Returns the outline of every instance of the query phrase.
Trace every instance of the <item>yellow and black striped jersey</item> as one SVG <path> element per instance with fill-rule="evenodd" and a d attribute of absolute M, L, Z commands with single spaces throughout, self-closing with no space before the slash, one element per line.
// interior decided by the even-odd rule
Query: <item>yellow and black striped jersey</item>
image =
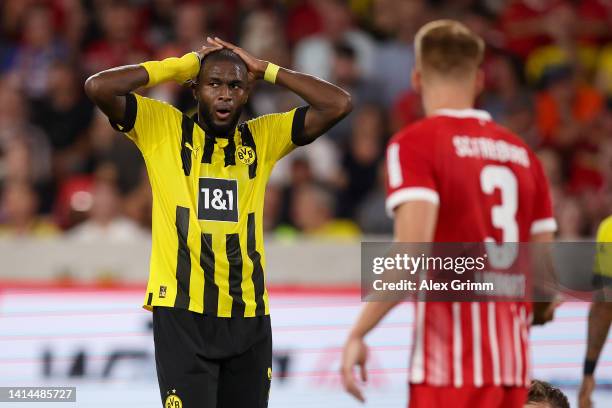
<path fill-rule="evenodd" d="M 265 187 L 274 164 L 295 147 L 291 137 L 303 129 L 306 106 L 284 113 L 265 115 L 240 124 L 230 138 L 216 138 L 205 133 L 195 121 L 169 104 L 134 94 L 126 96 L 126 111 L 124 123 L 112 125 L 125 133 L 138 147 L 144 158 L 153 193 L 152 228 L 152 247 L 149 278 L 144 307 L 150 310 L 153 306 L 175 307 L 218 317 L 251 317 L 269 314 L 268 295 L 265 286 L 265 261 L 262 223 Z"/>

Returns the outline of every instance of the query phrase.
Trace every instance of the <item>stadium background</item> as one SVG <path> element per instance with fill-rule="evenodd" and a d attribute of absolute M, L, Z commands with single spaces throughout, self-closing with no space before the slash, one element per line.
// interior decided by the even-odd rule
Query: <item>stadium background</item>
<path fill-rule="evenodd" d="M 278 164 L 267 192 L 265 215 L 275 343 L 274 382 L 270 406 L 358 406 L 341 392 L 337 370 L 341 345 L 359 306 L 359 243 L 364 237 L 389 235 L 392 225 L 384 212 L 384 146 L 391 133 L 422 116 L 418 98 L 410 88 L 409 74 L 415 58 L 411 43 L 416 30 L 426 21 L 446 17 L 461 20 L 487 40 L 486 89 L 477 104 L 520 135 L 537 151 L 551 182 L 560 240 L 591 240 L 598 222 L 612 211 L 612 3 L 605 0 L 566 1 L 548 0 L 484 1 L 336 0 L 272 1 L 256 0 L 154 1 L 2 0 L 0 10 L 0 385 L 71 384 L 79 386 L 79 407 L 107 406 L 110 399 L 144 407 L 158 403 L 148 313 L 139 309 L 147 273 L 151 196 L 141 157 L 131 142 L 116 132 L 84 96 L 81 86 L 88 75 L 108 67 L 179 55 L 198 48 L 208 34 L 234 41 L 260 58 L 326 78 L 352 92 L 354 112 L 312 146 L 296 151 Z M 585 341 L 587 304 L 563 304 L 555 324 L 533 330 L 535 376 L 557 383 L 573 396 L 579 381 Z M 372 336 L 372 372 L 368 407 L 400 406 L 405 402 L 411 318 L 410 307 L 395 311 Z M 285 110 L 300 103 L 292 94 L 263 82 L 253 92 L 244 117 Z M 148 95 L 165 100 L 186 111 L 194 108 L 190 92 L 172 84 L 149 90 Z M 608 346 L 597 371 L 603 386 L 595 395 L 600 407 L 612 400 L 604 384 L 612 385 L 612 349 Z"/>

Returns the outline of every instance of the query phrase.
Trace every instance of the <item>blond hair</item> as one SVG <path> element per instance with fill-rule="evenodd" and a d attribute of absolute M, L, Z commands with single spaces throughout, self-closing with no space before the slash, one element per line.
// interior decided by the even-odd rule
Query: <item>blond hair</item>
<path fill-rule="evenodd" d="M 461 80 L 474 75 L 483 59 L 484 51 L 484 41 L 463 24 L 453 20 L 436 20 L 425 25 L 418 31 L 415 37 L 415 51 L 417 68 L 421 71 L 422 77 L 437 76 L 442 76 L 448 79 Z"/>

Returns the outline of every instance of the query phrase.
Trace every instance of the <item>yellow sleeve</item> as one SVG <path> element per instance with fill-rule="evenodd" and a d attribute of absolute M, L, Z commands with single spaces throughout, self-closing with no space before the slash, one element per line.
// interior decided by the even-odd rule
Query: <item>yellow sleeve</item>
<path fill-rule="evenodd" d="M 602 221 L 598 229 L 596 239 L 597 243 L 596 262 L 595 273 L 612 278 L 612 216 Z"/>
<path fill-rule="evenodd" d="M 257 148 L 258 155 L 263 155 L 264 160 L 269 163 L 275 163 L 298 146 L 294 142 L 295 136 L 303 131 L 305 114 L 307 107 L 300 107 L 287 112 L 264 115 L 247 122 Z"/>
<path fill-rule="evenodd" d="M 126 111 L 123 123 L 110 123 L 114 128 L 122 132 L 135 143 L 144 156 L 148 155 L 161 143 L 170 135 L 176 134 L 176 129 L 177 123 L 180 124 L 182 113 L 172 106 L 164 102 L 131 93 L 126 96 Z"/>

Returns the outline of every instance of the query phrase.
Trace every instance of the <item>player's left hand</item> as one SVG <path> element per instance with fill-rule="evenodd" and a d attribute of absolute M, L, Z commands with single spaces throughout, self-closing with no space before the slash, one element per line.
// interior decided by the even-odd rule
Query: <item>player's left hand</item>
<path fill-rule="evenodd" d="M 209 36 L 208 41 L 221 46 L 225 48 L 229 49 L 238 55 L 245 63 L 249 72 L 249 80 L 252 81 L 264 78 L 265 71 L 268 65 L 268 61 L 261 60 L 256 58 L 243 49 L 233 44 L 216 37 L 212 40 Z"/>
<path fill-rule="evenodd" d="M 367 360 L 367 346 L 362 337 L 349 337 L 344 347 L 341 366 L 342 383 L 346 391 L 362 402 L 366 402 L 361 390 L 357 383 L 353 370 L 355 366 L 359 366 L 361 379 L 363 382 L 367 382 L 367 374 L 365 365 Z"/>
<path fill-rule="evenodd" d="M 583 377 L 582 383 L 580 389 L 578 397 L 578 408 L 592 408 L 593 404 L 591 399 L 593 391 L 595 387 L 595 383 L 593 375 L 588 375 Z"/>
<path fill-rule="evenodd" d="M 553 320 L 555 311 L 558 306 L 560 306 L 561 302 L 557 300 L 550 302 L 533 302 L 533 325 L 543 325 Z"/>

